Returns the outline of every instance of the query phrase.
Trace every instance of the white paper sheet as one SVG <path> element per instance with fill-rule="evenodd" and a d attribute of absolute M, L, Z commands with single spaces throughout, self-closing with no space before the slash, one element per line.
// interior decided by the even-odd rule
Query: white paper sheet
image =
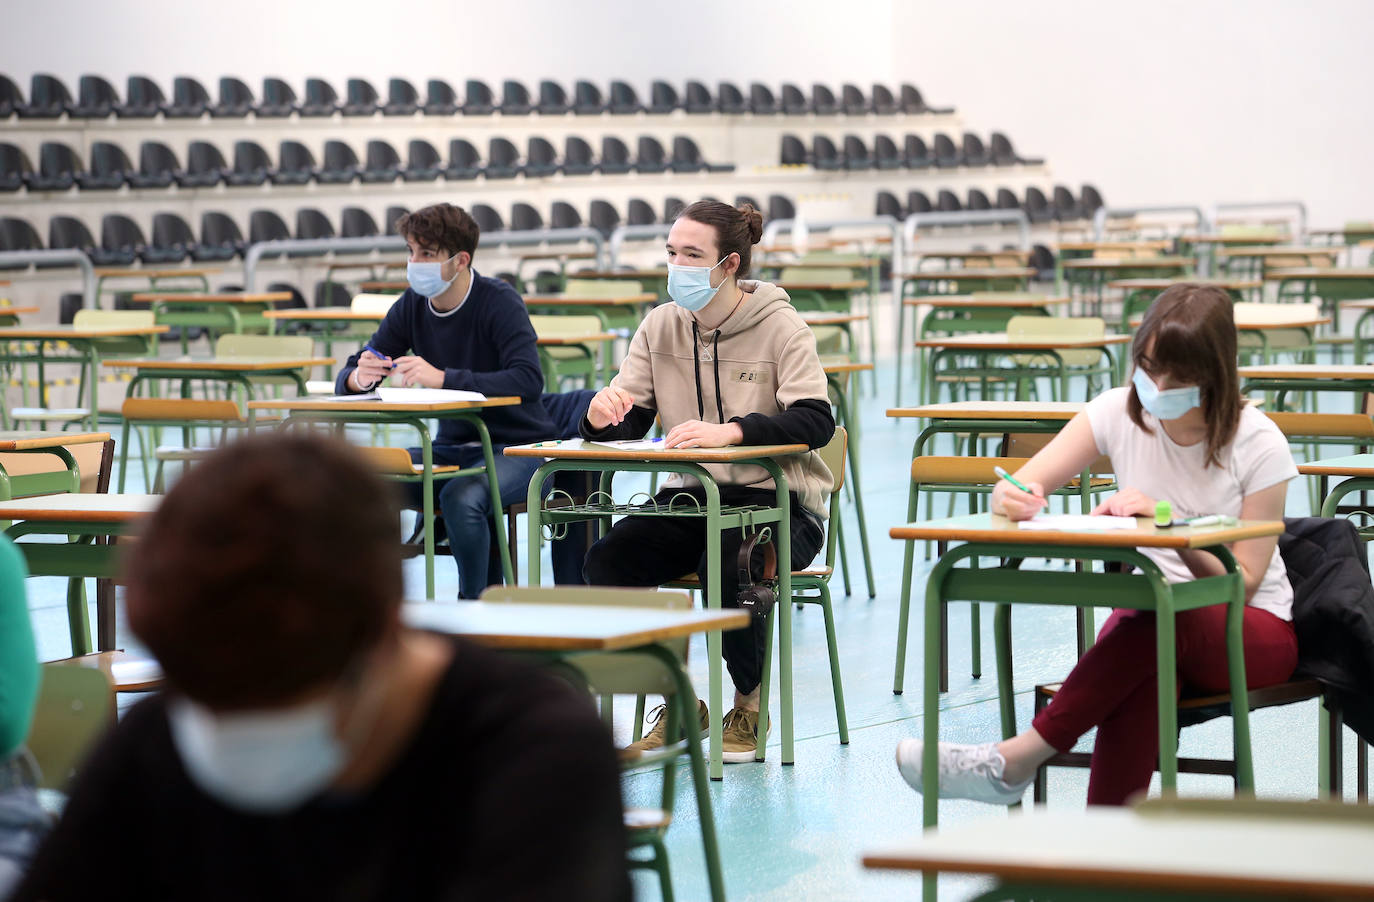
<path fill-rule="evenodd" d="M 1135 529 L 1138 525 L 1136 518 L 1099 515 L 1075 515 L 1067 514 L 1055 515 L 1041 513 L 1028 520 L 1018 522 L 1018 528 L 1029 530 L 1054 531 L 1097 531 L 1127 529 Z"/>

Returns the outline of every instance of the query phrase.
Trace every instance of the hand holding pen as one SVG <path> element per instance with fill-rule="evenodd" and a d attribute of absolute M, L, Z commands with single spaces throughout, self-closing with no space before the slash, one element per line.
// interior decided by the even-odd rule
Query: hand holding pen
<path fill-rule="evenodd" d="M 1037 513 L 1048 506 L 1042 486 L 1036 482 L 1023 483 L 1010 475 L 1003 467 L 995 466 L 994 473 L 1000 478 L 993 492 L 993 510 L 1006 516 L 1013 520 L 1023 520 L 1031 518 Z"/>
<path fill-rule="evenodd" d="M 386 378 L 394 366 L 392 359 L 376 350 L 369 345 L 364 347 L 360 355 L 355 372 L 355 381 L 360 388 L 369 387 L 374 387 Z"/>

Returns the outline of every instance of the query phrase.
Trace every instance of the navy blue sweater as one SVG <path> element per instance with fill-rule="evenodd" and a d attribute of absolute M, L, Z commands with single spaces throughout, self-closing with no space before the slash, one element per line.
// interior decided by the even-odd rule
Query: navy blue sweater
<path fill-rule="evenodd" d="M 489 409 L 482 415 L 495 445 L 521 444 L 551 438 L 556 431 L 542 404 L 543 376 L 534 332 L 523 301 L 513 288 L 501 280 L 481 276 L 474 271 L 469 295 L 459 308 L 447 315 L 436 314 L 426 298 L 409 289 L 395 302 L 368 343 L 375 350 L 391 358 L 412 354 L 445 371 L 443 389 L 477 391 L 489 396 L 520 396 L 522 405 Z M 476 432 L 468 423 L 442 418 L 436 442 L 458 444 L 477 440 Z M 336 377 L 336 393 L 351 393 L 347 379 L 356 367 L 362 350 L 351 356 Z"/>

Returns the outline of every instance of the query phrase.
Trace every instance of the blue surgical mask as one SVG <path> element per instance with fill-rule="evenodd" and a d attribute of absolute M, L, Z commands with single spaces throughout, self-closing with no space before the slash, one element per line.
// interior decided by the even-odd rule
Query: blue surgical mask
<path fill-rule="evenodd" d="M 710 273 L 728 258 L 728 255 L 712 267 L 696 267 L 668 263 L 668 273 L 667 288 L 670 298 L 680 306 L 689 311 L 698 311 L 707 306 L 719 289 L 720 285 L 712 287 L 710 283 Z"/>
<path fill-rule="evenodd" d="M 172 739 L 187 773 L 200 789 L 228 806 L 251 813 L 274 814 L 297 808 L 329 786 L 345 766 L 348 756 L 343 743 L 335 736 L 336 706 L 333 696 L 287 709 L 218 714 L 184 698 L 174 699 L 167 707 Z"/>
<path fill-rule="evenodd" d="M 420 262 L 408 261 L 407 266 L 407 280 L 411 288 L 418 294 L 427 298 L 434 298 L 441 294 L 449 288 L 457 278 L 457 273 L 447 281 L 442 278 L 441 266 L 448 261 L 438 262 Z M 457 258 L 456 254 L 450 260 Z"/>
<path fill-rule="evenodd" d="M 1148 412 L 1160 420 L 1171 420 L 1179 418 L 1192 409 L 1200 406 L 1200 390 L 1198 385 L 1166 390 L 1160 390 L 1153 381 L 1141 368 L 1136 367 L 1133 377 L 1133 384 L 1141 404 Z"/>

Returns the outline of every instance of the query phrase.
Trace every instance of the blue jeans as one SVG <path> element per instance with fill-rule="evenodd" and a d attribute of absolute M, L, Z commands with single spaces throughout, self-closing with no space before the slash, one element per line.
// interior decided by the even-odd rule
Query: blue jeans
<path fill-rule="evenodd" d="M 476 599 L 486 587 L 503 582 L 499 548 L 495 540 L 490 494 L 486 473 L 437 481 L 437 515 L 442 517 L 451 550 L 459 570 L 459 598 Z M 529 481 L 544 460 L 540 458 L 503 456 L 501 445 L 494 447 L 495 469 L 503 506 L 526 501 Z M 580 583 L 583 558 L 587 542 L 585 530 L 570 529 L 567 538 L 556 541 L 553 548 L 554 575 L 557 583 Z M 471 467 L 483 465 L 481 445 L 457 445 L 434 443 L 433 464 Z M 420 483 L 406 485 L 410 502 L 418 508 L 422 503 Z M 415 463 L 420 463 L 420 448 L 410 448 Z"/>

